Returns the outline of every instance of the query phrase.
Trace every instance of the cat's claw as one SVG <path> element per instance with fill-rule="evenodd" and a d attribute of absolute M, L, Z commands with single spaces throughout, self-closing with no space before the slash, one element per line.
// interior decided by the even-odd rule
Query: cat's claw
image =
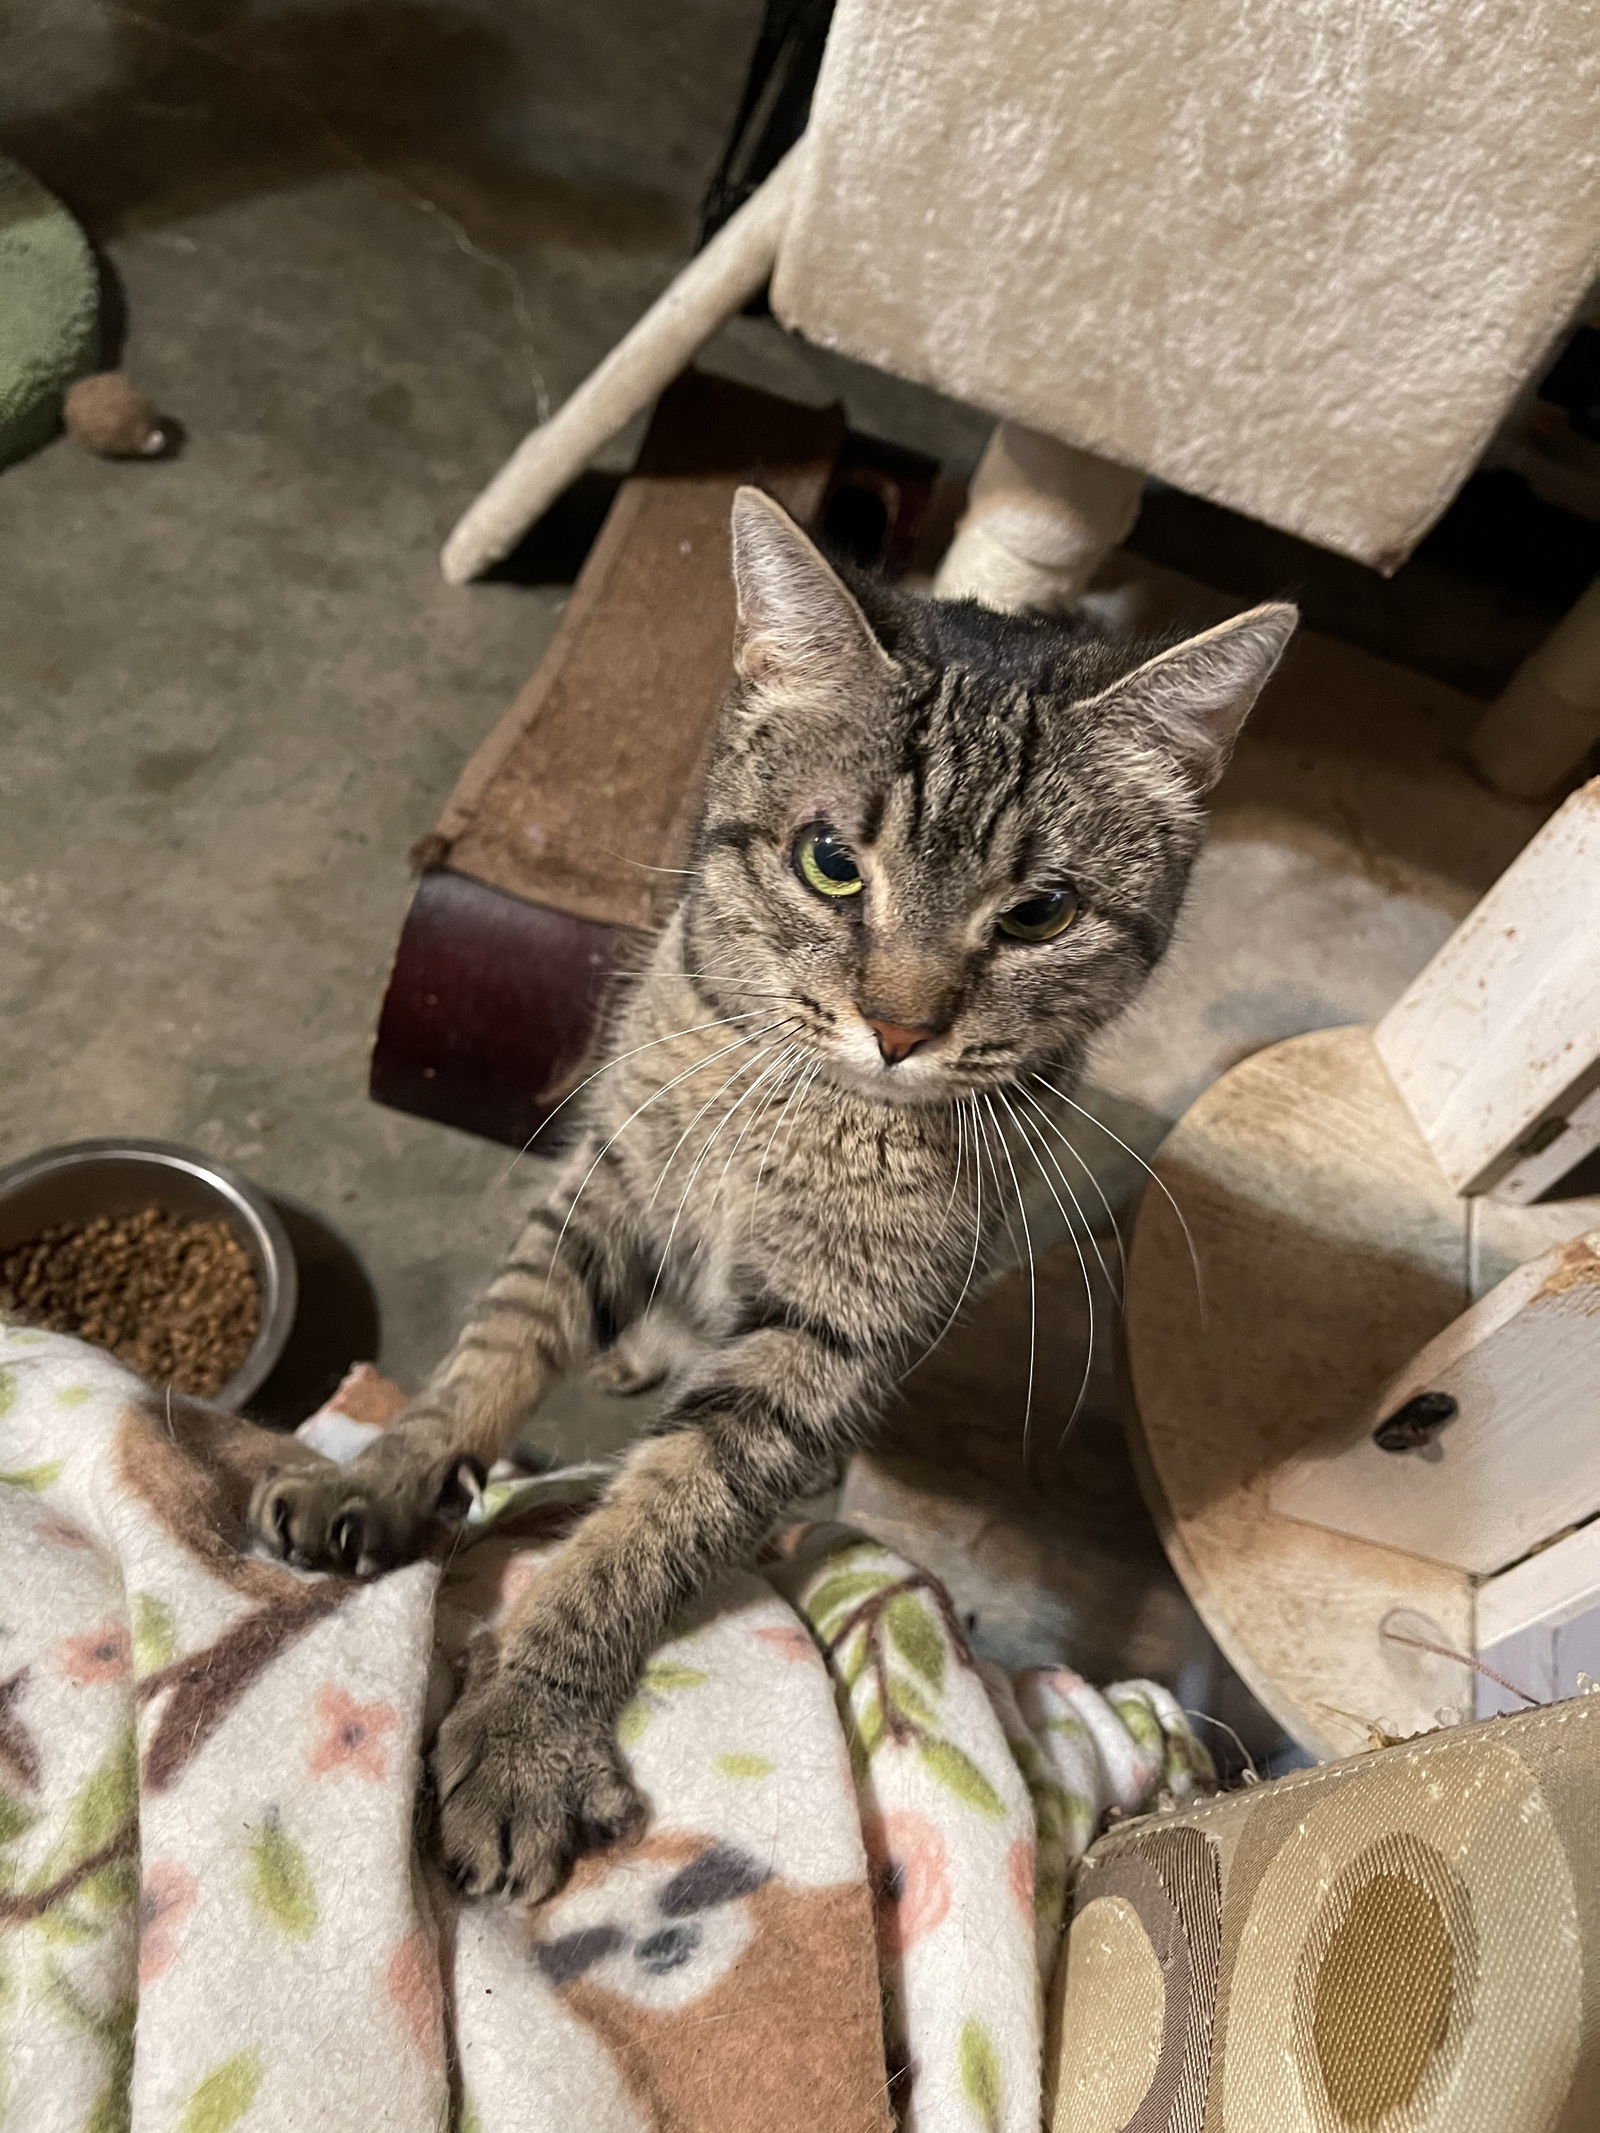
<path fill-rule="evenodd" d="M 632 1350 L 619 1344 L 603 1354 L 589 1366 L 588 1378 L 596 1390 L 618 1397 L 635 1397 L 658 1387 L 669 1373 L 666 1361 L 636 1355 Z"/>
<path fill-rule="evenodd" d="M 623 1768 L 611 1726 L 582 1715 L 559 1711 L 515 1676 L 502 1673 L 467 1691 L 441 1726 L 432 1761 L 438 1807 L 440 1848 L 447 1873 L 464 1895 L 538 1902 L 558 1889 L 579 1854 L 636 1836 L 646 1819 L 644 1802 Z"/>
<path fill-rule="evenodd" d="M 446 1458 L 404 1466 L 359 1461 L 267 1476 L 256 1487 L 250 1509 L 251 1530 L 268 1552 L 298 1567 L 334 1571 L 346 1575 L 367 1575 L 423 1556 L 440 1536 L 463 1519 L 483 1487 L 484 1471 L 478 1459 L 453 1453 Z"/>

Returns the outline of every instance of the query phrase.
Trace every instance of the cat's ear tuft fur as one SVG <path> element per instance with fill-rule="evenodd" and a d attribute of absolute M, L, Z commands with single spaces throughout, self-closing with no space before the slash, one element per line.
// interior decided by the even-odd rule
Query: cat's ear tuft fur
<path fill-rule="evenodd" d="M 1133 706 L 1177 756 L 1182 769 L 1201 792 L 1209 789 L 1222 774 L 1244 721 L 1286 647 L 1298 620 L 1298 611 L 1291 603 L 1265 603 L 1156 655 L 1103 694 Z"/>
<path fill-rule="evenodd" d="M 891 664 L 855 599 L 819 551 L 781 507 L 759 490 L 746 486 L 737 491 L 732 510 L 732 552 L 737 608 L 734 654 L 737 672 L 750 686 L 804 691 L 848 685 L 874 673 L 888 673 Z"/>

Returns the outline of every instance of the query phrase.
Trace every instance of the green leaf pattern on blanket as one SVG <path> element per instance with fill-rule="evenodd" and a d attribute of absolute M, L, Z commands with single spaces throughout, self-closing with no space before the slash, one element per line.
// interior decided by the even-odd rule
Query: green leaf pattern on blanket
<path fill-rule="evenodd" d="M 738 1751 L 724 1754 L 718 1758 L 717 1767 L 722 1774 L 733 1779 L 745 1781 L 762 1779 L 773 1774 L 776 1766 L 768 1757 L 753 1753 Z"/>
<path fill-rule="evenodd" d="M 142 1592 L 132 1595 L 132 1638 L 136 1677 L 142 1678 L 172 1663 L 177 1654 L 177 1638 L 174 1618 L 170 1607 L 156 1595 Z"/>
<path fill-rule="evenodd" d="M 131 2117 L 130 2087 L 137 2002 L 131 1997 L 102 2012 L 95 2009 L 58 1964 L 51 1964 L 46 1976 L 45 1997 L 71 2028 L 98 2044 L 104 2056 L 105 2076 L 84 2123 L 83 2133 L 127 2133 Z"/>
<path fill-rule="evenodd" d="M 134 1731 L 130 1724 L 100 1767 L 85 1781 L 74 1804 L 67 1841 L 71 1856 L 81 1858 L 104 1850 L 135 1820 L 137 1805 L 137 1763 Z"/>
<path fill-rule="evenodd" d="M 982 1813 L 996 1819 L 1003 1818 L 1005 1810 L 999 1795 L 980 1769 L 964 1751 L 952 1742 L 935 1736 L 924 1735 L 917 1740 L 917 1749 L 925 1765 L 952 1792 Z"/>
<path fill-rule="evenodd" d="M 891 1580 L 888 1574 L 880 1570 L 833 1574 L 803 1599 L 804 1610 L 821 1634 L 832 1638 L 835 1620 L 845 1614 L 859 1601 L 882 1592 Z M 859 1550 L 848 1550 L 839 1560 L 843 1561 Z"/>
<path fill-rule="evenodd" d="M 8 1368 L 0 1368 L 0 1419 L 9 1411 L 15 1401 L 17 1390 L 15 1372 Z"/>
<path fill-rule="evenodd" d="M 1034 1810 L 1036 1834 L 1034 1904 L 1036 1916 L 1053 1928 L 1060 1926 L 1063 1915 L 1070 1867 L 1089 1846 L 1097 1818 L 1095 1806 L 1087 1795 L 1062 1785 L 1034 1740 L 1012 1736 L 1009 1744 L 1027 1785 Z"/>
<path fill-rule="evenodd" d="M 293 1939 L 305 1939 L 315 1930 L 319 1913 L 314 1884 L 302 1850 L 284 1829 L 274 1810 L 252 1837 L 250 1848 L 252 1898 L 256 1905 L 284 1934 Z"/>
<path fill-rule="evenodd" d="M 988 1818 L 1004 1819 L 1005 1807 L 994 1785 L 969 1755 L 942 1733 L 940 1704 L 950 1662 L 971 1666 L 941 1586 L 921 1571 L 908 1575 L 874 1561 L 875 1543 L 849 1546 L 828 1561 L 811 1590 L 801 1592 L 799 1603 L 851 1698 L 850 1750 L 858 1775 L 887 1744 L 914 1749 L 928 1771 L 966 1805 Z"/>
<path fill-rule="evenodd" d="M 890 1642 L 902 1658 L 936 1690 L 943 1686 L 945 1668 L 945 1650 L 939 1631 L 928 1610 L 909 1594 L 901 1594 L 889 1603 L 884 1616 L 885 1628 Z"/>
<path fill-rule="evenodd" d="M 0 1484 L 33 1493 L 43 1492 L 51 1487 L 59 1477 L 62 1470 L 62 1461 L 45 1462 L 29 1468 L 0 1472 Z M 0 1383 L 0 1416 L 4 1413 L 4 1386 Z M 10 1375 L 0 1371 L 0 1382 Z"/>
<path fill-rule="evenodd" d="M 137 2002 L 130 1999 L 100 2026 L 99 2034 L 109 2056 L 106 2077 L 96 2097 L 84 2125 L 83 2133 L 129 2133 L 132 2118 L 131 2083 Z"/>
<path fill-rule="evenodd" d="M 37 1928 L 44 1939 L 66 1944 L 85 1943 L 98 1938 L 105 1931 L 109 1916 L 133 1903 L 136 1893 L 136 1880 L 131 1861 L 114 1861 L 78 1882 L 68 1897 L 60 1898 L 37 1917 Z"/>
<path fill-rule="evenodd" d="M 1141 1694 L 1108 1695 L 1107 1701 L 1138 1749 L 1156 1762 L 1160 1772 L 1160 1790 L 1183 1796 L 1198 1787 L 1205 1788 L 1215 1783 L 1215 1768 L 1207 1748 L 1182 1715 L 1166 1715 Z"/>
<path fill-rule="evenodd" d="M 260 2053 L 246 2050 L 221 2063 L 192 2091 L 176 2133 L 227 2133 L 249 2109 L 259 2088 L 261 2074 Z"/>
<path fill-rule="evenodd" d="M 1147 1703 L 1141 1699 L 1123 1696 L 1107 1698 L 1111 1708 L 1121 1720 L 1130 1737 L 1138 1748 L 1160 1760 L 1164 1760 L 1164 1737 L 1159 1722 Z"/>
<path fill-rule="evenodd" d="M 958 2058 L 962 2090 L 984 2132 L 993 2133 L 1001 2123 L 1001 2083 L 999 2057 L 989 2033 L 981 2021 L 971 2017 L 964 2024 L 959 2037 Z"/>
<path fill-rule="evenodd" d="M 641 1680 L 639 1689 L 620 1715 L 617 1728 L 618 1736 L 623 1745 L 632 1745 L 641 1737 L 654 1715 L 669 1695 L 704 1685 L 708 1677 L 704 1671 L 675 1661 L 657 1658 L 649 1663 Z"/>
<path fill-rule="evenodd" d="M 8 1792 L 0 1790 L 0 1852 L 12 1845 L 35 1824 L 38 1815 Z M 9 1886 L 5 1862 L 0 1859 L 0 1889 Z"/>
<path fill-rule="evenodd" d="M 16 1894 L 27 1906 L 22 1915 L 43 1942 L 70 1946 L 94 1941 L 137 1900 L 137 1876 L 132 1857 L 135 1824 L 133 1735 L 130 1727 L 103 1764 L 85 1780 L 71 1806 L 67 1827 L 44 1860 L 20 1885 L 16 1862 L 5 1853 L 38 1820 L 34 1812 L 8 1794 L 0 1793 L 0 1891 Z M 63 1972 L 51 1971 L 50 1995 L 80 2030 L 101 2036 L 107 2021 L 77 2001 Z"/>

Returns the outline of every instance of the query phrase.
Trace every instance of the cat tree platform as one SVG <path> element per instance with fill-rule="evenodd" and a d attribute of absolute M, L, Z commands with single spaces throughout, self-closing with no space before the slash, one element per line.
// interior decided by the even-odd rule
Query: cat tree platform
<path fill-rule="evenodd" d="M 1561 1375 L 1561 1338 L 1588 1343 L 1600 1362 L 1600 1199 L 1575 1195 L 1534 1204 L 1458 1191 L 1395 1078 L 1416 1086 L 1394 1037 L 1415 997 L 1426 999 L 1453 942 L 1380 1027 L 1323 1030 L 1271 1046 L 1228 1071 L 1179 1119 L 1153 1165 L 1188 1226 L 1158 1190 L 1142 1198 L 1129 1257 L 1125 1412 L 1136 1462 L 1168 1556 L 1227 1658 L 1274 1717 L 1319 1758 L 1347 1754 L 1381 1733 L 1410 1736 L 1484 1705 L 1474 1656 L 1506 1664 L 1498 1638 L 1511 1620 L 1537 1620 L 1523 1593 L 1530 1575 L 1567 1586 L 1566 1604 L 1540 1602 L 1552 1623 L 1594 1603 L 1583 1522 L 1594 1515 L 1594 1456 L 1565 1457 L 1556 1432 L 1593 1446 L 1594 1369 Z M 1455 1432 L 1394 1455 L 1372 1445 L 1373 1423 L 1428 1382 L 1463 1390 Z M 1496 1550 L 1470 1568 L 1472 1527 L 1506 1528 L 1501 1554 L 1526 1547 L 1513 1518 L 1518 1495 L 1531 1501 L 1540 1542 L 1517 1566 L 1486 1577 Z M 1485 1339 L 1486 1294 L 1524 1268 Z"/>

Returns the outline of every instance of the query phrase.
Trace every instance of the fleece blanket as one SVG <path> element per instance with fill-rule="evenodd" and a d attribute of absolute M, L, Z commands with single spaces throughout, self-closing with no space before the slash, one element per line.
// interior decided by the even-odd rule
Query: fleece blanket
<path fill-rule="evenodd" d="M 1071 1867 L 1106 1814 L 1191 1798 L 1210 1778 L 1204 1754 L 1169 1695 L 1145 1682 L 1096 1693 L 1064 1667 L 1010 1678 L 973 1660 L 941 1587 L 913 1565 L 841 1526 L 796 1529 L 763 1573 L 733 1577 L 658 1649 L 620 1727 L 653 1814 L 639 1843 L 582 1862 L 564 1891 L 533 1912 L 457 1903 L 431 1871 L 419 1770 L 427 1738 L 481 1641 L 548 1557 L 590 1483 L 583 1477 L 492 1488 L 484 1521 L 450 1556 L 368 1581 L 302 1575 L 248 1553 L 242 1516 L 252 1482 L 284 1441 L 196 1404 L 153 1394 L 99 1352 L 56 1336 L 0 1327 L 0 2128 L 24 2133 L 732 2133 L 1030 2133 L 1039 2124 L 1042 1979 L 1053 1962 Z M 325 1420 L 312 1435 L 348 1454 L 361 1427 Z"/>

